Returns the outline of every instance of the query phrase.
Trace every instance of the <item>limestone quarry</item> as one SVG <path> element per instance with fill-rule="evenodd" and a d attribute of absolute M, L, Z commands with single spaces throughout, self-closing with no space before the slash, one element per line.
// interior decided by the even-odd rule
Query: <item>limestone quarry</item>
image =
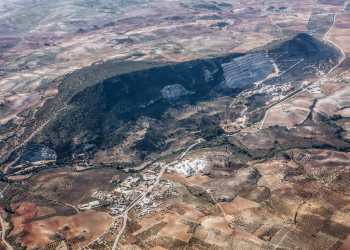
<path fill-rule="evenodd" d="M 187 177 L 189 177 L 195 174 L 195 173 L 202 172 L 204 171 L 207 165 L 207 162 L 203 160 L 199 160 L 197 159 L 193 161 L 187 160 L 176 165 L 172 168 L 175 172 L 185 175 Z"/>
<path fill-rule="evenodd" d="M 0 4 L 0 168 L 0 250 L 216 250 L 317 250 L 350 250 L 350 0 L 282 0 L 278 1 L 200 0 L 62 0 L 2 0 Z"/>
<path fill-rule="evenodd" d="M 266 79 L 270 74 L 275 73 L 275 69 L 272 61 L 268 58 L 266 54 L 262 53 L 256 53 L 252 54 L 249 54 L 241 57 L 235 58 L 232 62 L 223 64 L 222 66 L 224 70 L 225 81 L 225 85 L 229 88 L 233 89 L 247 84 L 257 82 Z"/>

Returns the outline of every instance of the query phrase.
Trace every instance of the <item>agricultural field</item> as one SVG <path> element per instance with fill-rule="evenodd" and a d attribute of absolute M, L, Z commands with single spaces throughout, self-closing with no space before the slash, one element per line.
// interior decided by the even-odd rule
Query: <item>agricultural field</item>
<path fill-rule="evenodd" d="M 180 196 L 181 204 L 175 204 L 168 198 L 162 200 L 164 205 L 150 213 L 133 219 L 134 227 L 139 229 L 135 232 L 125 230 L 123 239 L 119 243 L 119 248 L 128 249 L 135 245 L 140 247 L 161 248 L 169 249 L 166 244 L 183 249 L 190 247 L 214 247 L 220 249 L 272 249 L 276 247 L 308 249 L 316 244 L 319 249 L 339 248 L 346 241 L 349 231 L 346 213 L 346 209 L 350 201 L 348 197 L 348 190 L 345 185 L 346 180 L 340 182 L 336 181 L 339 175 L 347 176 L 349 160 L 347 153 L 319 149 L 301 150 L 296 148 L 280 151 L 278 146 L 271 150 L 278 152 L 274 157 L 267 157 L 263 163 L 256 162 L 242 158 L 238 152 L 238 145 L 246 150 L 245 154 L 253 154 L 257 149 L 258 145 L 251 149 L 245 144 L 239 144 L 234 140 L 230 140 L 226 147 L 210 145 L 204 146 L 190 152 L 183 160 L 203 159 L 209 163 L 202 173 L 196 173 L 189 178 L 172 171 L 163 175 L 163 179 L 171 182 Z M 269 131 L 269 135 L 275 139 L 279 140 L 277 131 Z M 237 152 L 228 153 L 235 147 Z M 292 146 L 291 141 L 285 147 Z M 203 180 L 197 181 L 201 175 Z M 332 229 L 328 228 L 330 224 Z"/>
<path fill-rule="evenodd" d="M 345 250 L 350 248 L 350 90 L 349 3 L 345 0 L 281 0 L 224 0 L 220 1 L 190 0 L 90 0 L 34 1 L 12 0 L 0 5 L 0 201 L 1 232 L 5 239 L 0 241 L 0 250 L 70 250 L 102 250 L 223 249 L 292 249 Z"/>
<path fill-rule="evenodd" d="M 28 249 L 47 248 L 54 242 L 63 243 L 67 241 L 74 249 L 78 249 L 86 245 L 104 233 L 110 226 L 114 220 L 106 212 L 90 211 L 79 211 L 77 205 L 83 203 L 96 200 L 90 196 L 97 190 L 103 190 L 110 191 L 117 186 L 111 181 L 122 180 L 129 176 L 114 169 L 104 169 L 90 170 L 82 172 L 75 172 L 68 168 L 54 168 L 39 172 L 27 180 L 22 182 L 24 192 L 18 193 L 10 199 L 11 203 L 8 209 L 13 227 L 6 237 L 17 245 L 27 246 Z M 5 186 L 5 193 L 6 197 L 21 189 L 10 184 Z M 6 211 L 2 216 L 6 216 Z"/>

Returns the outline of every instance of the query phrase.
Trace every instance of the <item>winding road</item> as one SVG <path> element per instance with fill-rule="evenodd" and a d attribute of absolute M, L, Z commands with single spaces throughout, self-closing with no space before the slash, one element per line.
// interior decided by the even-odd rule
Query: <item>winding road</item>
<path fill-rule="evenodd" d="M 161 177 L 168 166 L 171 165 L 178 163 L 193 147 L 203 142 L 204 140 L 195 143 L 188 147 L 186 151 L 176 160 L 173 162 L 164 166 L 160 172 L 154 184 L 151 186 L 141 195 L 125 210 L 123 218 L 123 226 L 119 232 L 113 245 L 113 246 L 112 250 L 116 250 L 118 242 L 122 234 L 125 229 L 128 217 L 128 213 L 132 208 L 146 197 L 147 193 L 152 191 L 159 183 Z"/>
<path fill-rule="evenodd" d="M 151 186 L 131 204 L 125 211 L 123 217 L 123 225 L 117 236 L 113 246 L 112 250 L 116 250 L 118 242 L 124 231 L 125 230 L 128 218 L 128 212 L 136 205 L 146 197 L 147 193 L 152 191 L 159 183 L 161 177 L 168 166 L 178 163 L 193 147 L 203 142 L 204 141 L 200 141 L 191 145 L 177 160 L 169 164 L 164 166 L 160 172 L 154 184 Z M 334 14 L 333 23 L 332 25 L 322 39 L 330 43 L 336 47 L 342 52 L 343 58 L 339 61 L 337 65 L 330 70 L 324 77 L 314 83 L 318 83 L 326 79 L 331 72 L 332 72 L 345 60 L 346 56 L 342 48 L 327 38 L 328 34 L 333 27 L 336 19 L 336 14 Z M 285 102 L 306 91 L 308 89 L 300 88 L 301 91 L 289 97 L 282 101 L 277 103 L 268 109 L 265 113 L 265 115 L 259 128 L 255 131 L 249 133 L 255 133 L 260 131 L 263 127 L 269 112 L 273 108 L 277 105 Z M 238 98 L 236 98 L 230 107 L 233 105 Z M 345 3 L 345 7 L 346 5 L 348 3 Z M 225 134 L 221 136 L 226 136 Z"/>
<path fill-rule="evenodd" d="M 6 241 L 5 236 L 5 230 L 3 220 L 1 216 L 0 217 L 0 221 L 2 229 L 2 231 L 1 235 L 3 243 L 5 244 L 8 249 L 13 250 L 14 250 L 10 244 Z"/>
<path fill-rule="evenodd" d="M 326 33 L 324 34 L 323 39 L 324 40 L 327 42 L 331 43 L 334 46 L 338 48 L 341 52 L 343 57 L 342 58 L 338 63 L 338 64 L 331 69 L 324 77 L 318 80 L 314 83 L 313 84 L 321 82 L 326 79 L 329 75 L 331 73 L 345 60 L 346 56 L 342 48 L 338 45 L 332 41 L 327 38 L 327 36 L 330 31 L 333 27 L 335 23 L 336 17 L 337 14 L 334 14 L 333 21 L 333 23 Z M 275 106 L 285 102 L 298 95 L 306 91 L 308 89 L 299 88 L 301 89 L 301 91 L 282 101 L 277 103 L 268 109 L 265 113 L 265 115 L 260 126 L 256 131 L 250 132 L 251 133 L 255 133 L 260 131 L 263 127 L 267 117 L 270 110 L 275 107 Z M 345 8 L 347 3 L 346 1 L 344 9 Z"/>

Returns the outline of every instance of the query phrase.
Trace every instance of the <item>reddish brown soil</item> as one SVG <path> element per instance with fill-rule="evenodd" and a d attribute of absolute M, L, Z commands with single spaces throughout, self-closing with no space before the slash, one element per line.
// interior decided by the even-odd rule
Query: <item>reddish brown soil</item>
<path fill-rule="evenodd" d="M 253 234 L 253 235 L 258 237 L 264 234 L 267 230 L 271 228 L 272 227 L 267 225 L 263 225 L 259 227 Z"/>
<path fill-rule="evenodd" d="M 27 245 L 29 249 L 31 249 L 45 245 L 52 241 L 45 235 L 50 232 L 58 232 L 64 235 L 67 239 L 74 237 L 78 235 L 82 235 L 85 237 L 85 241 L 78 243 L 73 245 L 73 249 L 79 248 L 85 245 L 92 240 L 104 232 L 108 226 L 112 223 L 112 219 L 108 217 L 104 214 L 91 211 L 87 211 L 73 216 L 68 217 L 58 216 L 25 224 L 23 224 L 23 229 L 27 230 L 30 233 L 24 237 L 22 245 Z M 63 230 L 62 227 L 64 226 L 68 226 L 70 230 Z"/>
<path fill-rule="evenodd" d="M 186 179 L 188 180 L 188 181 L 197 185 L 201 185 L 202 183 L 211 181 L 216 180 L 208 176 L 205 176 L 201 173 L 197 173 L 192 176 Z"/>
<path fill-rule="evenodd" d="M 313 104 L 315 98 L 323 96 L 319 94 L 312 94 L 304 92 L 296 96 L 285 102 L 281 105 L 278 105 L 271 109 L 268 114 L 265 122 L 263 127 L 265 128 L 276 125 L 289 127 L 295 125 L 302 123 L 306 118 L 310 111 L 309 107 Z"/>
<path fill-rule="evenodd" d="M 132 235 L 136 235 L 159 223 L 160 223 L 159 221 L 153 218 L 144 218 L 140 221 L 138 221 L 138 223 L 141 227 L 142 228 L 138 230 L 133 233 L 132 234 Z"/>
<path fill-rule="evenodd" d="M 182 216 L 175 212 L 176 211 L 172 211 L 164 215 L 166 217 L 162 220 L 168 223 L 168 224 L 163 227 L 158 233 L 158 235 L 162 236 L 173 237 L 179 239 L 183 241 L 188 242 L 191 236 L 192 235 L 186 232 L 191 228 L 187 225 L 177 222 L 182 219 Z"/>
<path fill-rule="evenodd" d="M 292 184 L 291 183 L 287 181 L 283 181 L 279 178 L 267 176 L 262 176 L 258 181 L 257 185 L 266 187 L 270 189 L 270 191 L 272 191 L 280 188 L 287 187 L 291 187 Z"/>
<path fill-rule="evenodd" d="M 116 185 L 110 182 L 115 175 L 119 175 L 120 178 L 124 179 L 129 175 L 125 174 L 121 174 L 117 170 L 107 169 L 98 169 L 75 173 L 65 172 L 69 169 L 60 168 L 60 169 L 43 171 L 36 175 L 28 181 L 32 187 L 31 189 L 32 193 L 41 194 L 44 189 L 47 194 L 51 194 L 50 199 L 73 205 L 82 204 L 94 200 L 91 196 L 93 192 L 98 190 L 105 191 L 112 191 Z M 61 184 L 58 190 L 57 188 L 57 183 Z"/>
<path fill-rule="evenodd" d="M 16 117 L 16 118 L 13 122 L 14 124 L 19 125 L 26 119 L 22 117 Z"/>
<path fill-rule="evenodd" d="M 151 250 L 166 250 L 166 249 L 159 246 L 157 246 L 150 249 Z"/>
<path fill-rule="evenodd" d="M 28 108 L 38 104 L 40 103 L 40 97 L 39 93 L 34 92 L 32 93 L 20 94 L 16 94 L 7 96 L 4 98 L 3 99 L 5 105 L 15 110 L 20 111 L 21 111 Z"/>
<path fill-rule="evenodd" d="M 312 153 L 323 156 L 322 157 L 322 159 L 311 159 L 306 163 L 304 167 L 306 171 L 310 174 L 313 174 L 314 170 L 321 166 L 324 167 L 332 168 L 342 166 L 346 166 L 350 164 L 350 160 L 348 156 L 344 153 L 340 152 L 336 152 L 328 150 L 313 150 Z"/>
<path fill-rule="evenodd" d="M 174 181 L 182 183 L 186 185 L 190 185 L 191 183 L 184 178 L 174 173 L 169 174 L 165 173 L 164 173 L 161 178 L 163 180 L 167 180 Z"/>
<path fill-rule="evenodd" d="M 333 191 L 329 189 L 322 189 L 322 197 L 333 206 L 337 209 L 341 210 L 342 209 L 350 205 L 350 197 L 345 196 L 339 193 Z"/>
<path fill-rule="evenodd" d="M 254 207 L 258 207 L 259 205 L 259 204 L 246 199 L 240 197 L 236 197 L 234 200 L 228 203 L 227 202 L 223 202 L 219 203 L 219 204 L 225 212 L 226 214 L 230 214 L 244 209 Z"/>
<path fill-rule="evenodd" d="M 283 197 L 287 199 L 289 198 L 292 199 L 304 199 L 308 198 L 312 195 L 309 191 L 299 187 L 296 184 L 294 188 L 285 187 L 287 188 L 281 188 L 274 191 L 272 193 L 277 195 L 279 197 Z"/>
<path fill-rule="evenodd" d="M 265 242 L 257 237 L 257 236 L 249 234 L 249 233 L 239 226 L 235 228 L 234 233 L 234 237 L 237 238 L 246 239 L 254 242 L 259 244 L 263 244 Z"/>
<path fill-rule="evenodd" d="M 7 248 L 1 241 L 0 246 L 0 250 L 7 250 Z"/>
<path fill-rule="evenodd" d="M 331 39 L 330 40 L 334 42 L 338 45 L 343 49 L 345 53 L 349 53 L 350 51 L 350 43 L 349 34 L 350 36 L 349 21 L 350 17 L 349 13 L 342 13 L 338 15 L 337 16 L 334 26 L 327 36 Z"/>
<path fill-rule="evenodd" d="M 343 244 L 336 250 L 349 250 L 350 248 L 350 235 L 344 240 L 340 240 Z"/>
<path fill-rule="evenodd" d="M 184 204 L 179 207 L 182 209 L 186 212 L 183 216 L 183 219 L 190 220 L 188 221 L 198 222 L 200 219 L 205 217 L 205 215 L 199 211 L 195 209 L 192 206 Z"/>
<path fill-rule="evenodd" d="M 3 37 L 5 38 L 0 38 L 0 54 L 1 54 L 10 49 L 14 47 L 21 41 L 21 37 Z"/>
<path fill-rule="evenodd" d="M 217 229 L 227 234 L 228 235 L 233 235 L 234 232 L 235 231 L 228 226 L 228 222 L 222 217 L 212 217 L 206 219 L 201 222 L 201 225 L 205 227 L 209 227 Z"/>
<path fill-rule="evenodd" d="M 16 216 L 11 217 L 14 227 L 12 231 L 10 232 L 9 236 L 12 236 L 22 231 L 24 228 L 23 229 L 24 224 L 21 223 L 26 219 L 29 219 L 42 216 L 45 215 L 55 213 L 55 210 L 51 208 L 45 207 L 38 207 L 34 204 L 27 202 L 22 202 L 16 210 L 16 214 L 19 214 L 19 216 L 14 215 Z"/>

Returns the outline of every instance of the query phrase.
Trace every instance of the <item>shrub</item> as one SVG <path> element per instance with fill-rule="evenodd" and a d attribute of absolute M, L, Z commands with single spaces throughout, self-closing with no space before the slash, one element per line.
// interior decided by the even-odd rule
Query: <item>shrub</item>
<path fill-rule="evenodd" d="M 218 125 L 214 125 L 214 126 L 206 128 L 201 131 L 201 137 L 205 139 L 211 138 L 222 134 L 224 133 L 224 130 Z"/>

